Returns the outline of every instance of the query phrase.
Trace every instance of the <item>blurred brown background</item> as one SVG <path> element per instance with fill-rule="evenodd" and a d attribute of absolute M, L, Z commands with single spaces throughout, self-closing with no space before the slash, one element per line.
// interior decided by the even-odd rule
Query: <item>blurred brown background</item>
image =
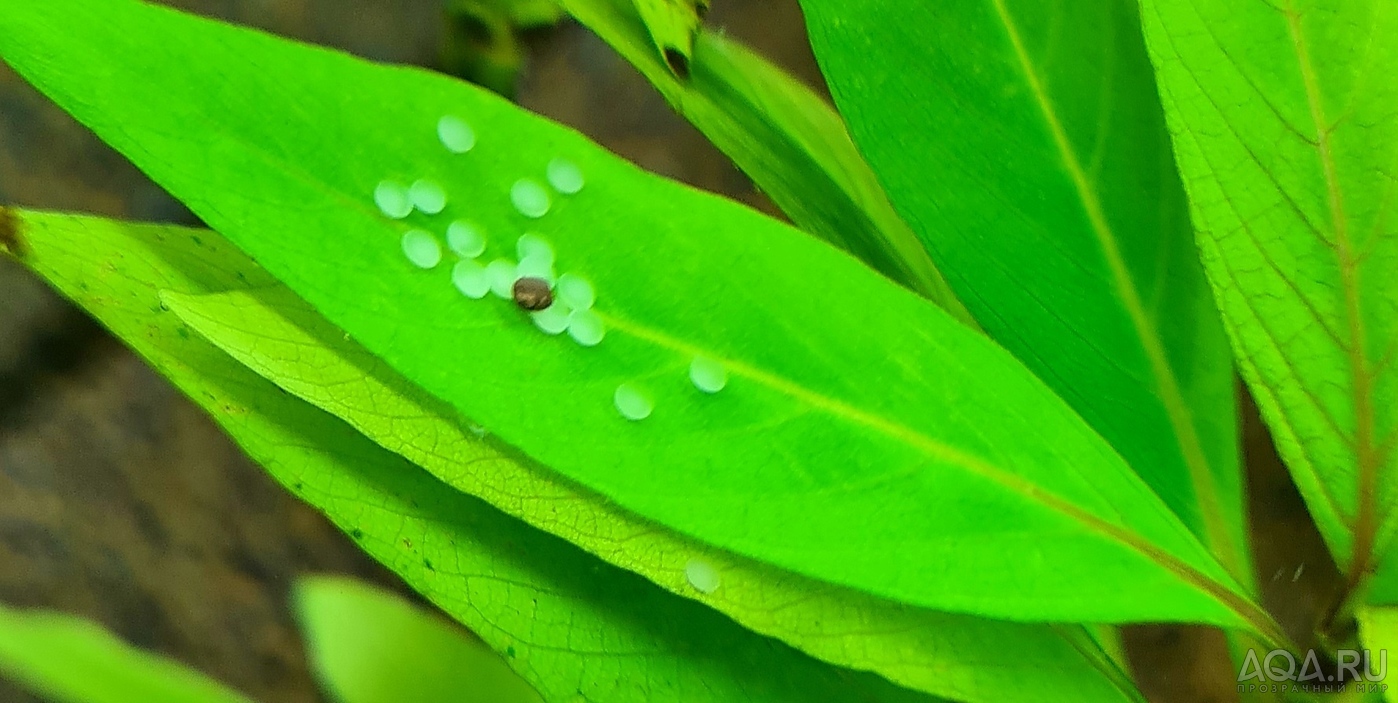
<path fill-rule="evenodd" d="M 394 585 L 397 579 L 372 563 L 320 516 L 279 489 L 193 406 L 81 312 L 11 261 L 0 259 L 0 602 L 54 608 L 93 618 L 137 645 L 176 657 L 265 702 L 321 701 L 307 671 L 287 605 L 288 586 L 297 573 L 335 571 Z M 575 127 L 641 166 L 774 212 L 748 179 L 668 106 L 636 72 L 591 33 L 567 21 L 556 27 L 531 31 L 524 38 L 525 60 L 516 98 L 522 105 Z M 88 212 L 121 218 L 195 224 L 188 212 L 0 64 L 0 203 Z M 442 0 L 179 0 L 172 5 L 381 60 L 439 67 L 445 25 Z M 1281 612 L 1283 624 L 1303 632 L 1334 576 L 1301 504 L 1254 416 L 1247 431 L 1261 578 L 1270 604 Z M 1159 701 L 1234 701 L 1233 676 L 1216 637 L 1188 627 L 1141 627 L 1131 633 L 1132 658 L 1147 693 Z M 724 27 L 814 86 L 823 85 L 808 46 L 796 0 L 715 0 L 708 24 Z M 34 700 L 0 681 L 0 702 Z"/>

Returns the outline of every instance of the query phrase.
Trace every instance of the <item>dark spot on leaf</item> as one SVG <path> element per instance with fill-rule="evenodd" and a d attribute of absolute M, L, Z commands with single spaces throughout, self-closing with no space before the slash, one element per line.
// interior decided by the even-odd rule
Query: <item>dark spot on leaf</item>
<path fill-rule="evenodd" d="M 10 209 L 0 207 L 0 246 L 4 247 L 7 251 L 16 257 L 24 257 L 27 253 L 27 248 L 21 234 L 21 227 L 18 219 Z"/>
<path fill-rule="evenodd" d="M 666 47 L 664 50 L 664 55 L 666 62 L 671 70 L 675 75 L 683 80 L 689 79 L 689 60 L 687 56 L 677 48 L 673 47 Z"/>
<path fill-rule="evenodd" d="M 405 538 L 402 541 L 403 546 L 408 549 L 411 549 L 413 545 L 411 539 Z"/>
<path fill-rule="evenodd" d="M 430 571 L 435 571 L 434 567 L 429 559 L 424 559 L 423 562 L 425 568 Z"/>
<path fill-rule="evenodd" d="M 183 339 L 189 339 L 190 335 L 188 329 L 183 327 L 177 328 L 177 334 Z"/>
<path fill-rule="evenodd" d="M 350 533 L 353 539 L 357 540 L 361 540 L 363 538 L 364 534 L 361 529 L 355 528 Z"/>
<path fill-rule="evenodd" d="M 203 242 L 201 238 L 197 236 L 193 236 L 192 239 L 193 243 L 197 246 L 203 246 Z"/>
<path fill-rule="evenodd" d="M 516 649 L 511 645 L 507 647 L 506 653 L 508 657 L 513 658 L 516 656 Z"/>
<path fill-rule="evenodd" d="M 303 484 L 300 482 L 296 482 L 292 485 L 296 491 L 301 491 L 303 488 Z"/>

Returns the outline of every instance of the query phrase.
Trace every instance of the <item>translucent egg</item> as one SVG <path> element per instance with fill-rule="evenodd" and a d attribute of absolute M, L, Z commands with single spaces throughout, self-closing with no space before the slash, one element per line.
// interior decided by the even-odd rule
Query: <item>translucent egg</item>
<path fill-rule="evenodd" d="M 543 258 L 550 264 L 554 263 L 555 259 L 553 248 L 543 237 L 533 233 L 526 233 L 519 237 L 516 244 L 516 253 L 520 260 L 533 256 Z"/>
<path fill-rule="evenodd" d="M 584 187 L 584 177 L 578 166 L 568 160 L 560 158 L 554 158 L 547 166 L 546 173 L 548 181 L 560 194 L 576 194 Z"/>
<path fill-rule="evenodd" d="M 591 284 L 585 279 L 575 274 L 567 273 L 559 277 L 556 284 L 556 294 L 558 298 L 574 309 L 590 309 L 595 302 L 595 292 Z"/>
<path fill-rule="evenodd" d="M 532 277 L 542 279 L 552 286 L 557 278 L 551 260 L 536 252 L 520 260 L 516 271 L 520 277 Z"/>
<path fill-rule="evenodd" d="M 649 417 L 653 410 L 653 403 L 649 396 L 640 387 L 628 382 L 619 385 L 614 394 L 614 404 L 622 416 L 629 420 L 638 421 Z"/>
<path fill-rule="evenodd" d="M 605 330 L 602 320 L 596 313 L 589 309 L 580 309 L 570 312 L 567 330 L 570 336 L 579 344 L 590 347 L 599 344 L 605 336 Z"/>
<path fill-rule="evenodd" d="M 550 209 L 550 197 L 543 187 L 535 181 L 528 179 L 520 179 L 513 184 L 510 194 L 511 201 L 514 206 L 522 215 L 534 219 L 543 217 Z"/>
<path fill-rule="evenodd" d="M 539 329 L 549 335 L 558 335 L 565 331 L 568 327 L 570 311 L 566 305 L 555 300 L 551 306 L 541 311 L 531 313 L 531 317 Z"/>
<path fill-rule="evenodd" d="M 686 579 L 693 588 L 706 595 L 714 593 L 720 587 L 720 577 L 716 568 L 707 562 L 700 559 L 692 559 L 686 564 L 685 571 Z"/>
<path fill-rule="evenodd" d="M 402 251 L 412 264 L 423 269 L 431 269 L 438 265 L 442 258 L 442 250 L 436 239 L 428 232 L 418 229 L 412 229 L 404 233 L 401 240 Z"/>
<path fill-rule="evenodd" d="M 725 387 L 728 379 L 726 369 L 721 362 L 710 358 L 699 356 L 692 361 L 689 371 L 690 379 L 698 389 L 706 393 L 716 393 Z"/>
<path fill-rule="evenodd" d="M 412 213 L 412 205 L 407 188 L 397 182 L 385 180 L 378 184 L 374 192 L 374 199 L 377 206 L 384 215 L 392 219 L 403 219 Z"/>
<path fill-rule="evenodd" d="M 475 224 L 465 220 L 456 220 L 450 224 L 447 230 L 447 238 L 448 246 L 461 257 L 471 259 L 477 258 L 484 252 L 486 244 L 485 236 Z"/>
<path fill-rule="evenodd" d="M 441 186 L 431 180 L 419 179 L 412 184 L 409 190 L 409 197 L 413 206 L 423 213 L 430 215 L 438 214 L 445 208 L 446 200 L 446 195 Z"/>
<path fill-rule="evenodd" d="M 518 277 L 516 263 L 503 259 L 498 259 L 491 262 L 486 268 L 490 289 L 497 297 L 509 300 L 513 300 L 513 286 Z"/>
<path fill-rule="evenodd" d="M 491 291 L 491 282 L 485 267 L 472 259 L 463 259 L 454 266 L 452 274 L 453 285 L 464 295 L 473 299 L 482 299 Z"/>
<path fill-rule="evenodd" d="M 476 136 L 472 128 L 463 119 L 448 114 L 440 119 L 437 126 L 437 132 L 440 140 L 447 149 L 454 153 L 467 153 L 475 146 Z"/>

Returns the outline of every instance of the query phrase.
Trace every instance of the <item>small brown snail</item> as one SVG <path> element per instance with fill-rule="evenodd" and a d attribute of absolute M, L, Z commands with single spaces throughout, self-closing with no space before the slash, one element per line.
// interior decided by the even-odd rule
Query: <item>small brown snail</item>
<path fill-rule="evenodd" d="M 529 311 L 539 311 L 547 308 L 553 303 L 553 294 L 548 282 L 543 279 L 535 277 L 523 277 L 515 281 L 512 291 L 514 300 L 520 308 Z"/>

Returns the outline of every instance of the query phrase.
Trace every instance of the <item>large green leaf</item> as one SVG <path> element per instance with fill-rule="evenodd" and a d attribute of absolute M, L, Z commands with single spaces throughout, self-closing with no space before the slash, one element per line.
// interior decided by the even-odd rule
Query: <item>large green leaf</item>
<path fill-rule="evenodd" d="M 43 694 L 48 700 L 72 703 L 249 703 L 249 699 L 178 663 L 131 647 L 101 627 L 87 620 L 55 612 L 17 610 L 0 606 L 0 672 Z"/>
<path fill-rule="evenodd" d="M 1010 623 L 912 608 L 801 577 L 701 545 L 642 520 L 538 466 L 461 423 L 449 407 L 410 385 L 281 286 L 198 296 L 165 293 L 161 298 L 181 319 L 239 361 L 292 394 L 342 418 L 376 442 L 427 469 L 444 482 L 681 595 L 701 600 L 751 629 L 778 638 L 831 663 L 874 671 L 904 686 L 966 701 L 1032 700 L 1036 699 L 1097 701 L 1136 697 L 1135 689 L 1078 627 Z M 720 577 L 720 588 L 708 594 L 693 587 L 686 574 L 687 566 L 707 563 Z"/>
<path fill-rule="evenodd" d="M 940 275 L 919 239 L 895 212 L 870 168 L 856 150 L 839 115 L 814 91 L 740 43 L 719 33 L 705 32 L 697 37 L 688 80 L 676 77 L 655 50 L 646 27 L 629 0 L 560 0 L 568 12 L 609 44 L 653 83 L 667 101 L 724 152 L 800 227 L 847 250 L 886 275 L 929 298 L 972 326 L 976 325 Z"/>
<path fill-rule="evenodd" d="M 1270 620 L 1105 442 L 1031 373 L 979 334 L 831 247 L 744 207 L 644 173 L 569 131 L 458 81 L 415 69 L 384 66 L 127 0 L 63 0 L 0 6 L 0 54 L 26 77 L 124 153 L 331 321 L 396 370 L 530 456 L 641 515 L 711 544 L 818 578 L 924 607 L 1013 619 L 1065 621 L 1185 620 L 1252 627 L 1278 638 Z M 554 242 L 561 264 L 592 281 L 599 296 L 595 318 L 610 331 L 596 348 L 544 335 L 511 302 L 466 300 L 443 271 L 417 270 L 398 249 L 405 227 L 380 216 L 371 197 L 380 179 L 421 177 L 444 183 L 453 205 L 442 218 L 413 215 L 408 223 L 441 231 L 451 217 L 470 215 L 492 238 L 492 255 L 504 254 L 514 236 L 527 228 Z M 588 187 L 556 202 L 546 219 L 529 219 L 510 206 L 512 185 L 562 155 L 582 168 Z M 471 154 L 452 155 L 439 148 L 433 126 L 443 114 L 467 115 L 481 139 Z M 697 356 L 719 361 L 731 379 L 717 396 L 697 392 L 684 371 Z M 625 383 L 639 385 L 655 404 L 652 418 L 628 423 L 613 405 L 613 394 Z"/>
<path fill-rule="evenodd" d="M 203 408 L 278 481 L 325 514 L 365 549 L 450 615 L 476 632 L 551 703 L 576 703 L 579 699 L 607 703 L 698 700 L 728 702 L 859 701 L 897 703 L 926 703 L 929 698 L 898 689 L 878 677 L 840 670 L 818 662 L 774 640 L 752 634 L 704 606 L 667 593 L 445 485 L 403 459 L 378 447 L 340 420 L 284 393 L 188 330 L 159 300 L 161 290 L 196 295 L 274 282 L 214 233 L 170 227 L 129 225 L 82 217 L 24 212 L 20 235 L 30 248 L 23 262 L 102 322 Z"/>
<path fill-rule="evenodd" d="M 1178 183 L 1132 0 L 1067 1 L 1011 0 L 906 3 L 893 0 L 802 0 L 814 49 L 851 132 L 906 220 L 928 245 L 944 274 L 983 327 L 1066 399 L 1215 551 L 1239 578 L 1248 580 L 1231 368 L 1227 345 L 1192 243 L 1184 195 Z"/>
<path fill-rule="evenodd" d="M 1190 198 L 1204 260 L 1243 372 L 1282 453 L 1333 553 L 1354 587 L 1374 564 L 1382 526 L 1392 519 L 1398 431 L 1398 266 L 1398 218 L 1393 217 L 1398 165 L 1398 16 L 1389 0 L 1341 0 L 1239 3 L 1216 0 L 1146 0 L 1142 12 L 1178 159 Z"/>
<path fill-rule="evenodd" d="M 336 703 L 542 703 L 541 697 L 480 640 L 393 594 L 365 583 L 343 577 L 321 576 L 300 579 L 295 588 L 296 612 L 307 642 L 307 657 L 323 685 Z"/>

